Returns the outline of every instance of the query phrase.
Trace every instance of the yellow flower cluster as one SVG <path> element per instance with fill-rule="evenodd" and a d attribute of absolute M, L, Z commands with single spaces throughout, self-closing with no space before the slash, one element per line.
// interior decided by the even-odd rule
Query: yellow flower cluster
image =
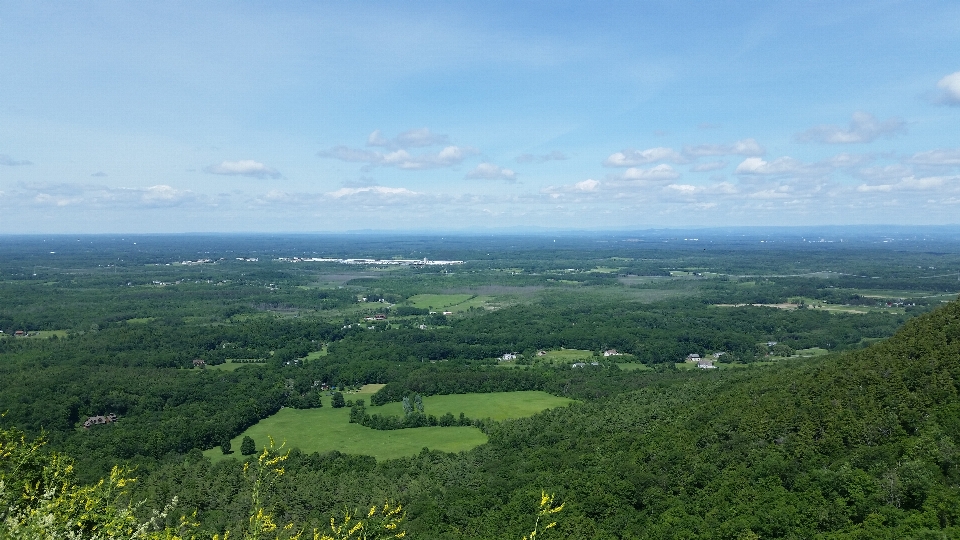
<path fill-rule="evenodd" d="M 552 521 L 540 529 L 540 520 L 561 512 L 564 506 L 563 503 L 558 506 L 554 506 L 554 495 L 542 491 L 537 517 L 533 531 L 529 534 L 524 536 L 522 540 L 534 540 L 544 531 L 553 528 L 557 525 L 557 521 Z"/>

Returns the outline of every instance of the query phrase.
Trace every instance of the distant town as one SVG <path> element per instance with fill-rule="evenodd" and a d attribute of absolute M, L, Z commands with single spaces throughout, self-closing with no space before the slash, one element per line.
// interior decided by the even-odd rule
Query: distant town
<path fill-rule="evenodd" d="M 278 261 L 298 263 L 299 262 L 321 262 L 360 265 L 387 265 L 420 266 L 455 265 L 464 263 L 464 261 L 454 260 L 430 260 L 426 258 L 420 259 L 376 259 L 354 258 L 347 259 L 329 258 L 310 258 L 290 257 L 288 258 L 279 258 Z"/>

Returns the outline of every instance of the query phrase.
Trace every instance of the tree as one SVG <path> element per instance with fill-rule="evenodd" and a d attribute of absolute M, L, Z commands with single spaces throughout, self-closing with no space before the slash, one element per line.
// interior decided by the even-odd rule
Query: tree
<path fill-rule="evenodd" d="M 332 400 L 332 407 L 337 408 L 341 408 L 345 406 L 345 400 L 341 392 L 338 391 L 333 393 Z"/>
<path fill-rule="evenodd" d="M 227 438 L 225 438 L 221 443 L 220 447 L 223 454 L 226 455 L 230 454 L 232 452 L 231 447 L 231 441 Z"/>
<path fill-rule="evenodd" d="M 248 455 L 252 455 L 256 453 L 256 447 L 255 442 L 252 438 L 245 435 L 241 443 L 240 451 L 241 455 L 247 456 Z"/>
<path fill-rule="evenodd" d="M 424 408 L 422 396 L 419 394 L 415 394 L 414 399 L 414 407 L 417 412 L 422 413 L 424 412 Z"/>

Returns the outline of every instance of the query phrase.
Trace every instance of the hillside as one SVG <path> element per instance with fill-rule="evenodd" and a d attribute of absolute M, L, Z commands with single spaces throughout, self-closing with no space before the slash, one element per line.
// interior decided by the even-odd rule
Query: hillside
<path fill-rule="evenodd" d="M 530 523 L 531 504 L 542 487 L 567 502 L 556 535 L 574 538 L 854 538 L 942 537 L 960 534 L 959 449 L 960 301 L 907 323 L 893 338 L 864 350 L 760 370 L 656 376 L 645 389 L 597 401 L 552 410 L 530 418 L 504 422 L 491 431 L 489 444 L 459 455 L 425 451 L 413 458 L 380 462 L 340 455 L 292 454 L 272 501 L 279 516 L 298 523 L 321 524 L 345 505 L 363 506 L 389 496 L 401 499 L 407 507 L 412 538 L 519 538 Z M 204 524 L 216 529 L 241 520 L 247 507 L 243 493 L 224 493 L 219 486 L 236 485 L 239 467 L 188 458 L 186 462 L 169 463 L 145 479 L 139 488 L 157 503 L 175 493 L 198 509 Z"/>

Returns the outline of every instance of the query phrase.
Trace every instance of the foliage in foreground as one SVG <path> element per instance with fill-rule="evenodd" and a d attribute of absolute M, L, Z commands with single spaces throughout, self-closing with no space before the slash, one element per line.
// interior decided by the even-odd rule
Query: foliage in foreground
<path fill-rule="evenodd" d="M 17 429 L 0 429 L 0 540 L 26 539 L 91 539 L 194 540 L 211 537 L 199 529 L 195 514 L 180 517 L 176 526 L 164 525 L 169 512 L 176 506 L 176 498 L 161 511 L 153 510 L 149 519 L 139 519 L 137 510 L 143 504 L 131 502 L 128 489 L 135 480 L 124 468 L 114 467 L 109 477 L 93 485 L 82 485 L 76 481 L 71 458 L 47 450 L 43 438 L 30 440 Z M 264 493 L 272 488 L 272 480 L 284 476 L 284 463 L 290 456 L 271 441 L 257 457 L 244 463 L 243 476 L 249 482 L 250 512 L 244 530 L 212 534 L 212 540 L 307 540 L 381 540 L 406 538 L 403 522 L 407 516 L 401 505 L 386 501 L 382 506 L 373 504 L 365 514 L 344 510 L 342 519 L 330 518 L 329 530 L 313 529 L 309 532 L 290 523 L 279 525 L 265 504 Z M 554 496 L 543 491 L 533 530 L 523 540 L 533 540 L 557 525 L 552 519 L 563 507 L 554 505 Z"/>

